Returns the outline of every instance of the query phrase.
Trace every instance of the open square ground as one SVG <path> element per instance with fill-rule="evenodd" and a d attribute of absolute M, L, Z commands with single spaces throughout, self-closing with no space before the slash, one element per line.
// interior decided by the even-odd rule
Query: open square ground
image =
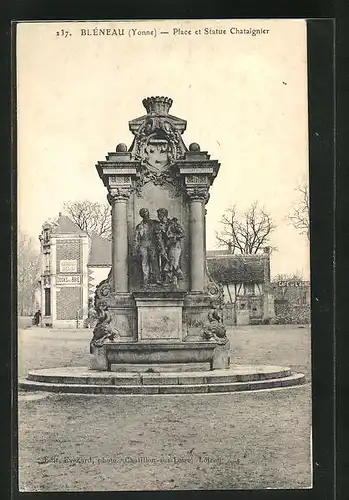
<path fill-rule="evenodd" d="M 20 393 L 18 402 L 19 414 L 19 478 L 21 491 L 62 491 L 226 489 L 305 488 L 311 487 L 311 400 L 310 379 L 311 375 L 310 332 L 308 327 L 282 326 L 232 327 L 229 332 L 233 364 L 271 364 L 287 366 L 306 375 L 308 384 L 302 386 L 286 389 L 234 394 L 141 396 L 65 395 L 42 393 Z M 30 369 L 88 365 L 88 346 L 92 331 L 85 330 L 52 330 L 31 328 L 19 330 L 19 376 L 24 377 Z"/>

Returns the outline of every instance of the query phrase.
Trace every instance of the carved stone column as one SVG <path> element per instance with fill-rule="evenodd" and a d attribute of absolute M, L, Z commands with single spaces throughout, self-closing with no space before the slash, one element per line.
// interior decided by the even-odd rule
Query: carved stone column
<path fill-rule="evenodd" d="M 105 161 L 99 161 L 96 167 L 99 175 L 108 190 L 108 200 L 112 208 L 112 267 L 113 289 L 116 293 L 128 293 L 128 245 L 127 222 L 127 206 L 133 185 L 133 180 L 137 175 L 137 168 L 138 163 L 131 158 L 131 153 L 128 152 L 125 144 L 120 143 L 116 148 L 116 151 L 108 154 Z"/>
<path fill-rule="evenodd" d="M 112 267 L 114 290 L 117 293 L 128 293 L 128 246 L 127 223 L 127 204 L 130 194 L 130 188 L 112 188 L 109 193 L 108 200 L 112 207 Z"/>
<path fill-rule="evenodd" d="M 187 188 L 187 193 L 189 197 L 190 215 L 190 290 L 193 292 L 201 292 L 204 290 L 205 278 L 205 247 L 204 206 L 207 200 L 208 194 L 207 188 L 202 187 L 200 188 Z"/>

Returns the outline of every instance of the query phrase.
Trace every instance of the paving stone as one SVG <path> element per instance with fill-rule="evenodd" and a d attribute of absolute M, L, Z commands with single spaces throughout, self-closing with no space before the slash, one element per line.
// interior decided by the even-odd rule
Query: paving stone
<path fill-rule="evenodd" d="M 207 385 L 177 385 L 169 386 L 171 385 L 167 385 L 163 386 L 159 386 L 159 394 L 174 394 L 201 393 L 206 393 L 208 392 L 207 387 Z"/>
<path fill-rule="evenodd" d="M 208 391 L 209 393 L 222 392 L 229 392 L 244 391 L 248 390 L 248 384 L 246 383 L 234 383 L 230 384 L 229 383 L 225 384 L 208 384 Z"/>
<path fill-rule="evenodd" d="M 155 386 L 150 386 L 152 385 L 146 386 L 141 385 L 135 386 L 126 385 L 122 386 L 108 386 L 102 387 L 102 393 L 107 394 L 159 394 L 159 387 Z"/>
<path fill-rule="evenodd" d="M 118 377 L 114 379 L 112 379 L 112 385 L 118 385 L 116 386 L 125 385 L 131 385 L 133 386 L 138 385 L 142 385 L 142 381 L 140 377 L 135 378 L 133 377 L 124 377 L 120 378 Z"/>
<path fill-rule="evenodd" d="M 235 375 L 230 375 L 232 376 L 226 375 L 228 376 L 210 376 L 206 377 L 207 381 L 207 383 L 211 384 L 226 383 L 232 383 L 237 381 L 237 379 Z"/>
<path fill-rule="evenodd" d="M 199 376 L 197 377 L 190 377 L 184 376 L 182 377 L 178 377 L 178 383 L 181 385 L 193 385 L 206 384 L 206 378 L 204 377 Z"/>
<path fill-rule="evenodd" d="M 178 385 L 178 377 L 176 376 L 166 376 L 166 374 L 157 375 L 155 374 L 143 374 L 142 377 L 142 381 L 143 385 Z"/>

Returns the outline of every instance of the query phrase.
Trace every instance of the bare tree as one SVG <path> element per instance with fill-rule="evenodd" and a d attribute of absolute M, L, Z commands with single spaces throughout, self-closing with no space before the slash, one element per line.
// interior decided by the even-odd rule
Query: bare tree
<path fill-rule="evenodd" d="M 111 235 L 111 214 L 109 205 L 96 202 L 92 202 L 88 200 L 81 200 L 83 201 L 68 202 L 64 203 L 64 209 L 76 225 L 90 236 L 95 233 L 107 238 L 110 239 Z"/>
<path fill-rule="evenodd" d="M 287 217 L 289 221 L 293 226 L 294 228 L 298 230 L 299 234 L 303 234 L 307 235 L 307 238 L 310 239 L 310 232 L 309 213 L 310 209 L 309 202 L 309 190 L 307 184 L 303 184 L 296 189 L 299 195 L 298 200 L 292 210 Z"/>
<path fill-rule="evenodd" d="M 26 234 L 22 232 L 19 232 L 17 246 L 17 271 L 18 293 L 18 311 L 19 315 L 32 315 L 35 301 L 35 290 L 38 284 L 38 280 L 40 279 L 40 257 L 39 250 L 36 250 L 32 239 Z"/>
<path fill-rule="evenodd" d="M 222 231 L 216 232 L 216 236 L 219 246 L 228 247 L 229 253 L 254 254 L 258 253 L 263 247 L 268 246 L 272 249 L 269 244 L 271 234 L 276 227 L 270 214 L 262 208 L 258 207 L 258 202 L 254 202 L 246 212 L 240 217 L 237 212 L 236 206 L 227 209 L 223 215 L 220 222 L 223 227 Z"/>

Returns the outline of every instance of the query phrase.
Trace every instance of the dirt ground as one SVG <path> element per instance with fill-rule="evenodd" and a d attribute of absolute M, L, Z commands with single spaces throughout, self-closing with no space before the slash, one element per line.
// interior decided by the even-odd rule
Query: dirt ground
<path fill-rule="evenodd" d="M 217 489 L 306 488 L 311 487 L 310 440 L 311 412 L 310 383 L 300 387 L 285 389 L 233 394 L 140 396 L 68 395 L 29 393 L 19 395 L 19 475 L 21 491 L 71 491 Z M 237 364 L 271 364 L 289 366 L 294 370 L 304 372 L 310 381 L 310 333 L 308 328 L 281 326 L 261 326 L 231 329 L 232 360 Z M 91 331 L 53 331 L 31 327 L 19 332 L 19 375 L 24 377 L 28 369 L 88 364 L 88 343 Z"/>

